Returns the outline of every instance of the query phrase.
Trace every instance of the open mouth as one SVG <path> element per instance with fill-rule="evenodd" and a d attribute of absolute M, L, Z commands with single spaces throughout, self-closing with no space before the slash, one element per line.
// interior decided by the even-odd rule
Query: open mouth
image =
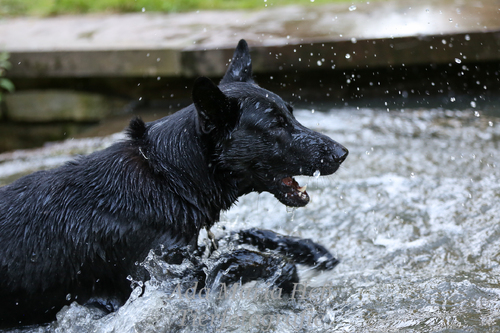
<path fill-rule="evenodd" d="M 296 180 L 292 177 L 287 177 L 277 180 L 277 186 L 276 191 L 273 191 L 273 193 L 278 200 L 284 204 L 291 207 L 302 207 L 306 205 L 310 200 L 309 196 L 306 191 L 306 186 L 300 186 Z"/>

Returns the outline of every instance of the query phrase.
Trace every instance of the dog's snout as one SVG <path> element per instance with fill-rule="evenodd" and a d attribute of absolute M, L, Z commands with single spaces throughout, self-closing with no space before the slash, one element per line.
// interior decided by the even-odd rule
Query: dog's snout
<path fill-rule="evenodd" d="M 347 158 L 349 152 L 348 151 L 346 148 L 340 145 L 338 145 L 334 150 L 334 158 L 336 162 L 340 164 L 341 163 Z"/>

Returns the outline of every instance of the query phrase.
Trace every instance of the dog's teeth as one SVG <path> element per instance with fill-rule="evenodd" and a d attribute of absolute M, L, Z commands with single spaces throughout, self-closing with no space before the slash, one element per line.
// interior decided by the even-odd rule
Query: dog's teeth
<path fill-rule="evenodd" d="M 307 185 L 306 185 L 302 187 L 298 187 L 297 189 L 299 189 L 297 190 L 303 193 L 306 191 Z"/>

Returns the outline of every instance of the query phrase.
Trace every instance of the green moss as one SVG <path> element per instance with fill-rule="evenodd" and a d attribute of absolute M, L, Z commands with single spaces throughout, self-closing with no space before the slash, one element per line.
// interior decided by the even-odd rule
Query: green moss
<path fill-rule="evenodd" d="M 211 10 L 220 9 L 224 10 L 235 9 L 262 9 L 266 6 L 280 6 L 292 4 L 298 4 L 306 6 L 336 2 L 342 2 L 351 3 L 351 1 L 345 0 L 301 0 L 187 0 L 35 0 L 0 0 L 0 16 L 4 15 L 11 16 L 25 15 L 46 16 L 66 14 L 76 14 L 102 12 L 113 12 L 117 13 L 134 12 L 141 12 L 143 9 L 149 12 L 178 12 L 198 10 Z"/>

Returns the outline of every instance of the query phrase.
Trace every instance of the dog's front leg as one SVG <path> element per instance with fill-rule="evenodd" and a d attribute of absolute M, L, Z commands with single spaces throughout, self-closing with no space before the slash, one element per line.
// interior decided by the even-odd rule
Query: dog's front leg
<path fill-rule="evenodd" d="M 237 240 L 240 244 L 248 244 L 257 247 L 261 252 L 267 249 L 277 251 L 291 260 L 296 263 L 311 266 L 315 269 L 322 270 L 332 270 L 339 262 L 326 248 L 316 243 L 309 239 L 303 239 L 296 237 L 282 235 L 269 230 L 264 230 L 253 228 L 252 229 L 242 230 L 235 232 L 238 235 Z"/>

